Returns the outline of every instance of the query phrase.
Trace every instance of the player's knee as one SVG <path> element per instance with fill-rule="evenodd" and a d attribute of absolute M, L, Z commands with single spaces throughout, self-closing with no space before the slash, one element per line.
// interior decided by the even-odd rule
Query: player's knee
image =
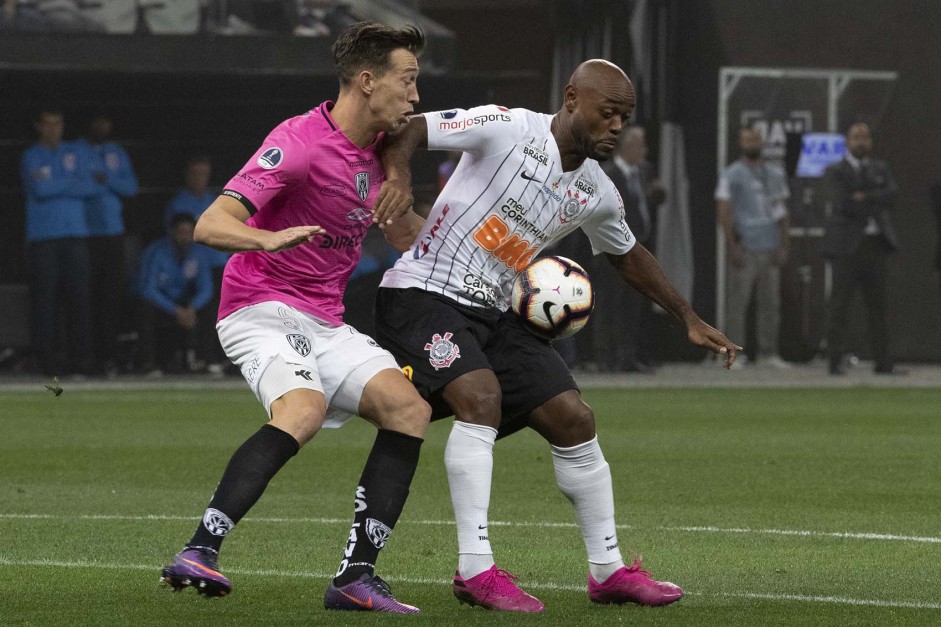
<path fill-rule="evenodd" d="M 569 404 L 559 413 L 558 418 L 551 421 L 551 430 L 543 434 L 552 445 L 563 447 L 575 446 L 589 441 L 596 436 L 596 426 L 593 411 L 585 403 Z"/>
<path fill-rule="evenodd" d="M 271 420 L 270 424 L 286 432 L 295 438 L 301 447 L 311 440 L 322 427 L 325 417 L 325 408 L 315 403 L 305 402 L 285 402 L 283 398 L 272 404 Z"/>
<path fill-rule="evenodd" d="M 416 437 L 423 437 L 431 416 L 432 411 L 430 405 L 415 392 L 401 403 L 387 415 L 379 426 Z"/>
<path fill-rule="evenodd" d="M 502 394 L 499 388 L 492 389 L 484 388 L 465 392 L 461 395 L 460 402 L 456 403 L 451 402 L 452 409 L 454 409 L 456 418 L 461 421 L 473 424 L 482 425 L 498 428 L 500 423 L 502 412 Z"/>

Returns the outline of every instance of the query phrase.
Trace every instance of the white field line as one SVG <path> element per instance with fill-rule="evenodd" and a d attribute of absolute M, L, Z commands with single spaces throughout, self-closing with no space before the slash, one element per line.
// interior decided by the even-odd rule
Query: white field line
<path fill-rule="evenodd" d="M 860 599 L 831 596 L 812 596 L 785 594 L 739 593 L 699 593 L 687 591 L 686 595 L 699 596 L 705 598 L 716 597 L 774 601 L 786 601 L 835 604 L 842 605 L 941 610 L 941 603 L 913 601 L 902 601 L 875 599 Z M 150 571 L 156 574 L 159 567 L 153 565 L 104 563 L 81 561 L 29 560 L 13 560 L 0 556 L 0 566 L 16 566 L 88 569 Z M 254 576 L 319 579 L 325 580 L 331 578 L 333 574 L 299 571 L 265 570 L 230 568 L 225 571 L 230 574 Z M 575 592 L 585 591 L 585 585 L 563 584 L 551 582 L 531 582 L 527 584 L 527 589 Z M 389 582 L 428 585 L 448 586 L 452 583 L 450 579 L 405 577 L 385 577 Z"/>
<path fill-rule="evenodd" d="M 941 537 L 900 535 L 883 533 L 849 532 L 829 532 L 806 530 L 737 528 L 728 528 L 712 526 L 655 526 L 655 530 L 672 532 L 750 534 L 805 537 L 908 542 L 916 543 L 941 544 Z M 119 515 L 97 514 L 67 515 L 45 514 L 0 514 L 0 519 L 23 520 L 56 520 L 60 519 L 77 520 L 156 521 L 196 521 L 198 516 L 164 515 Z M 243 522 L 305 524 L 349 524 L 351 519 L 302 517 L 246 517 Z M 576 523 L 540 521 L 524 521 L 520 522 L 500 521 L 491 521 L 489 525 L 497 527 L 576 528 Z M 437 526 L 453 526 L 454 522 L 450 520 L 414 520 L 402 519 L 398 524 L 411 524 Z M 633 525 L 619 524 L 616 528 L 623 530 L 639 528 Z"/>

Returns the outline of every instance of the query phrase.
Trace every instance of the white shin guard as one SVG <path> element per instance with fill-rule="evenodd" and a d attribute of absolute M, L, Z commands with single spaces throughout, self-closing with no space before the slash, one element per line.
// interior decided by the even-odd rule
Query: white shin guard
<path fill-rule="evenodd" d="M 455 421 L 445 449 L 445 461 L 458 534 L 458 543 L 461 560 L 459 567 L 463 578 L 473 577 L 493 565 L 492 551 L 489 539 L 488 513 L 492 479 L 493 461 L 493 447 L 498 431 L 490 427 Z"/>
<path fill-rule="evenodd" d="M 590 564 L 620 566 L 622 562 L 616 531 L 613 492 L 610 470 L 596 438 L 574 447 L 564 447 L 551 446 L 557 486 L 574 505 L 578 524 L 583 536 Z"/>

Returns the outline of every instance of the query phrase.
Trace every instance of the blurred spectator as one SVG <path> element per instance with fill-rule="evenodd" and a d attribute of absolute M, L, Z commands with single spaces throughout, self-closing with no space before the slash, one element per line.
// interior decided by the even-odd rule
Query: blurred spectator
<path fill-rule="evenodd" d="M 201 0 L 138 0 L 142 18 L 142 23 L 139 28 L 144 32 L 156 35 L 171 34 L 194 34 L 199 31 L 201 24 Z"/>
<path fill-rule="evenodd" d="M 727 275 L 727 310 L 726 331 L 729 338 L 745 338 L 746 315 L 753 293 L 756 301 L 757 358 L 760 364 L 780 368 L 791 367 L 779 356 L 780 302 L 780 268 L 787 263 L 789 246 L 789 220 L 786 202 L 790 195 L 785 172 L 781 167 L 765 161 L 762 156 L 763 140 L 758 131 L 752 128 L 742 128 L 739 133 L 740 158 L 723 170 L 715 194 L 717 218 L 725 236 L 728 254 Z M 733 367 L 745 366 L 744 355 L 740 355 Z"/>
<path fill-rule="evenodd" d="M 169 201 L 164 214 L 164 225 L 169 233 L 170 224 L 174 216 L 180 213 L 191 215 L 196 222 L 219 194 L 209 186 L 212 169 L 211 160 L 205 156 L 192 156 L 187 160 L 184 170 L 184 187 Z M 215 294 L 218 295 L 221 284 L 222 271 L 231 254 L 199 244 L 194 245 L 201 249 L 208 260 L 213 271 L 214 276 Z"/>
<path fill-rule="evenodd" d="M 118 362 L 117 337 L 126 318 L 127 277 L 125 245 L 125 233 L 122 198 L 134 197 L 138 191 L 138 182 L 127 153 L 120 145 L 110 140 L 114 124 L 108 115 L 98 114 L 91 121 L 87 138 L 76 141 L 81 157 L 96 183 L 101 186 L 98 194 L 85 199 L 86 217 L 89 235 L 88 246 L 92 271 L 91 280 L 92 306 L 95 355 L 106 372 L 115 372 Z"/>
<path fill-rule="evenodd" d="M 899 374 L 890 358 L 887 316 L 888 257 L 900 247 L 889 213 L 896 203 L 897 187 L 893 176 L 885 161 L 871 158 L 872 140 L 870 127 L 865 123 L 854 123 L 845 135 L 847 152 L 843 159 L 829 166 L 824 175 L 831 212 L 826 224 L 821 246 L 823 254 L 830 259 L 832 271 L 832 289 L 828 306 L 830 314 L 827 340 L 831 374 L 842 375 L 846 370 L 843 362 L 849 318 L 849 312 L 857 287 L 861 290 L 868 317 L 868 326 L 876 374 Z"/>
<path fill-rule="evenodd" d="M 106 32 L 113 34 L 131 34 L 136 32 L 139 24 L 140 0 L 96 0 L 85 7 L 84 13 L 102 25 Z"/>
<path fill-rule="evenodd" d="M 105 32 L 104 26 L 86 13 L 85 9 L 97 4 L 97 0 L 3 0 L 2 12 L 0 12 L 0 27 L 12 28 L 21 31 L 94 32 Z"/>
<path fill-rule="evenodd" d="M 332 0 L 293 0 L 296 23 L 293 29 L 294 35 L 309 36 L 327 36 L 336 35 L 348 26 L 360 21 L 349 13 L 349 7 L 345 4 L 336 2 Z"/>
<path fill-rule="evenodd" d="M 229 0 L 217 3 L 215 12 L 216 31 L 224 34 L 235 35 L 271 32 L 289 33 L 293 27 L 295 20 L 294 0 Z"/>
<path fill-rule="evenodd" d="M 61 111 L 45 109 L 40 112 L 35 125 L 39 141 L 24 152 L 21 159 L 21 178 L 26 198 L 26 239 L 32 291 L 33 347 L 39 367 L 47 375 L 61 372 L 90 372 L 92 365 L 89 257 L 87 243 L 88 230 L 85 207 L 86 199 L 102 192 L 102 186 L 94 181 L 81 156 L 81 149 L 72 142 L 63 142 L 64 120 Z M 58 315 L 67 322 L 68 335 L 59 334 Z M 65 352 L 69 362 L 61 364 L 59 354 Z M 65 307 L 60 311 L 58 307 L 61 298 Z"/>
<path fill-rule="evenodd" d="M 212 279 L 210 266 L 201 249 L 194 245 L 193 236 L 195 221 L 190 214 L 178 214 L 171 219 L 170 234 L 148 245 L 142 257 L 139 285 L 139 293 L 141 300 L 140 347 L 141 369 L 148 373 L 156 369 L 179 371 L 185 368 L 191 371 L 200 370 L 204 365 L 200 359 L 214 338 L 215 312 L 206 306 L 213 298 Z M 160 355 L 162 362 L 158 362 L 156 346 L 161 346 Z"/>
<path fill-rule="evenodd" d="M 212 165 L 208 156 L 197 155 L 187 158 L 184 170 L 184 186 L 168 203 L 164 216 L 164 223 L 167 230 L 174 215 L 184 213 L 192 216 L 196 221 L 217 197 L 219 192 L 210 188 Z M 224 268 L 231 254 L 198 243 L 193 245 L 201 250 L 210 265 L 213 282 L 213 297 L 208 306 L 213 312 L 218 310 Z M 203 357 L 209 362 L 213 371 L 228 361 L 219 343 L 214 341 Z"/>
<path fill-rule="evenodd" d="M 624 289 L 623 280 L 612 267 L 604 255 L 595 255 L 591 262 L 591 273 L 597 294 L 591 329 L 593 359 L 600 370 L 648 373 L 653 371 L 653 326 L 651 302 L 633 288 Z M 637 241 L 649 249 L 655 240 L 654 233 L 657 208 L 665 198 L 663 189 L 652 175 L 652 166 L 647 160 L 647 148 L 645 132 L 641 126 L 632 125 L 620 133 L 616 155 L 601 166 L 615 185 L 624 203 L 626 220 Z"/>

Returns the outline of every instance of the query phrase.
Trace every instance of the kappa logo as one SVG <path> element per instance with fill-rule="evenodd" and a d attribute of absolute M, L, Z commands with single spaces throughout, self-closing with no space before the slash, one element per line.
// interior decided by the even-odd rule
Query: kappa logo
<path fill-rule="evenodd" d="M 208 508 L 205 513 L 202 521 L 204 526 L 212 535 L 219 536 L 226 536 L 234 527 L 234 523 L 225 513 L 213 508 Z"/>
<path fill-rule="evenodd" d="M 387 541 L 392 531 L 389 527 L 380 521 L 372 518 L 367 518 L 366 523 L 366 530 L 367 536 L 374 546 L 378 549 L 383 548 Z"/>
<path fill-rule="evenodd" d="M 299 334 L 290 334 L 286 336 L 288 341 L 294 350 L 303 357 L 306 357 L 311 352 L 311 342 L 307 336 Z"/>
<path fill-rule="evenodd" d="M 443 336 L 439 334 L 435 333 L 432 337 L 431 341 L 424 346 L 424 350 L 429 351 L 429 363 L 437 370 L 448 367 L 457 359 L 460 357 L 459 347 L 449 339 L 454 335 L 450 332 L 446 332 Z"/>
<path fill-rule="evenodd" d="M 278 166 L 281 162 L 283 158 L 283 151 L 277 147 L 272 147 L 264 150 L 264 152 L 257 158 L 257 164 L 264 169 L 272 169 Z"/>
<path fill-rule="evenodd" d="M 369 193 L 369 172 L 359 172 L 355 174 L 355 185 L 359 196 L 364 203 Z"/>

